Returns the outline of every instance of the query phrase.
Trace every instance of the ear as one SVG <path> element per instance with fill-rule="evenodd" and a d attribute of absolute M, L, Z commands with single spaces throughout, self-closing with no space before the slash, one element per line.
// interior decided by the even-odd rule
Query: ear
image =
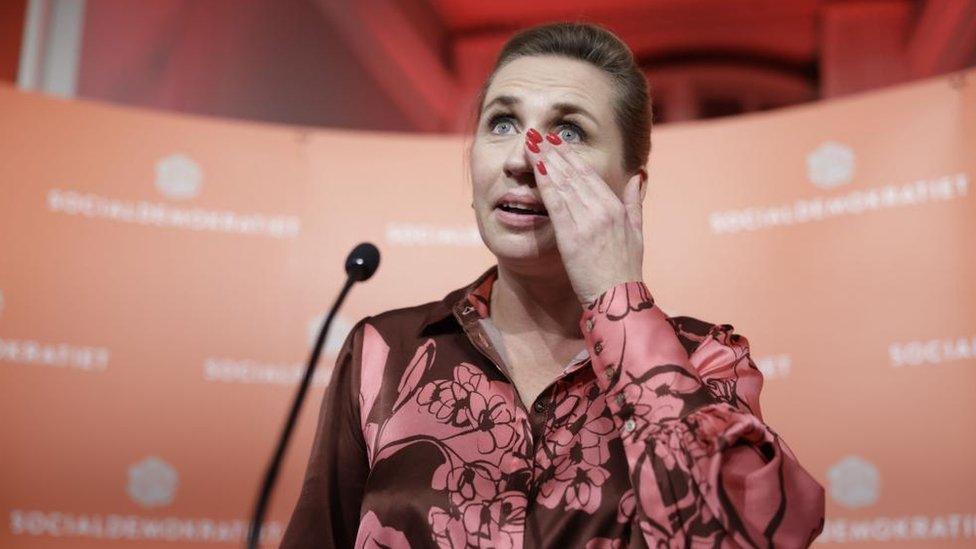
<path fill-rule="evenodd" d="M 641 232 L 643 220 L 643 201 L 645 182 L 645 176 L 641 173 L 636 173 L 629 178 L 624 190 L 622 200 L 624 206 L 627 214 L 627 219 L 635 231 Z"/>
<path fill-rule="evenodd" d="M 648 175 L 647 170 L 643 167 L 641 167 L 638 172 L 640 176 L 639 191 L 640 189 L 640 200 L 642 204 L 643 202 L 647 191 L 648 185 Z"/>

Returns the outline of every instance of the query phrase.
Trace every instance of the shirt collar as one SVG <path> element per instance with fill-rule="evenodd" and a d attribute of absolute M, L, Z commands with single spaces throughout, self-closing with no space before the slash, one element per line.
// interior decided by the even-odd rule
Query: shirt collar
<path fill-rule="evenodd" d="M 492 286 L 498 275 L 498 265 L 494 264 L 475 279 L 476 280 L 461 288 L 456 289 L 447 294 L 443 299 L 435 303 L 421 323 L 419 334 L 423 335 L 432 325 L 448 320 L 467 322 L 475 322 L 480 319 L 489 318 L 489 305 Z"/>
<path fill-rule="evenodd" d="M 440 301 L 435 303 L 421 324 L 419 336 L 430 335 L 428 329 L 441 322 L 449 322 L 452 328 L 475 324 L 480 320 L 489 319 L 491 289 L 498 275 L 498 267 L 496 263 L 480 275 L 477 279 L 465 286 L 449 293 Z M 563 375 L 567 375 L 583 366 L 589 359 L 589 352 L 585 347 L 563 368 Z"/>

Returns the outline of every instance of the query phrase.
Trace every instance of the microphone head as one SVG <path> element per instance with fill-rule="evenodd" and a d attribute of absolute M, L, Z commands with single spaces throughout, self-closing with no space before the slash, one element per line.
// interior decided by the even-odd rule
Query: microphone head
<path fill-rule="evenodd" d="M 357 245 L 350 253 L 347 257 L 345 264 L 345 269 L 348 276 L 357 281 L 364 281 L 370 278 L 374 274 L 378 267 L 380 260 L 380 254 L 378 248 L 370 242 L 364 242 Z"/>

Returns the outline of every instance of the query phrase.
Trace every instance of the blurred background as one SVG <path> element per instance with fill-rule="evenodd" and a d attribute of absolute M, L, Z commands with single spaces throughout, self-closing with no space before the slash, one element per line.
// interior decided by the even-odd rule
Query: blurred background
<path fill-rule="evenodd" d="M 976 547 L 976 192 L 976 0 L 0 0 L 0 548 L 240 547 L 259 484 L 315 335 L 345 278 L 343 262 L 354 244 L 373 241 L 383 254 L 376 276 L 354 288 L 336 318 L 272 500 L 263 540 L 276 547 L 298 496 L 321 399 L 338 351 L 353 324 L 368 315 L 436 300 L 472 281 L 494 263 L 473 219 L 463 153 L 476 95 L 503 43 L 518 29 L 558 20 L 604 24 L 632 48 L 651 85 L 656 125 L 645 208 L 645 278 L 665 313 L 731 325 L 750 342 L 752 358 L 763 374 L 762 418 L 787 441 L 801 463 L 827 490 L 827 520 L 817 546 Z"/>
<path fill-rule="evenodd" d="M 2 10 L 0 76 L 26 89 L 156 109 L 269 122 L 356 129 L 431 132 L 462 132 L 470 115 L 471 101 L 505 40 L 516 30 L 543 22 L 578 19 L 599 23 L 613 30 L 631 47 L 652 84 L 656 122 L 665 123 L 735 115 L 832 98 L 959 70 L 976 64 L 976 8 L 970 0 L 502 0 L 376 0 L 139 0 L 4 0 Z"/>

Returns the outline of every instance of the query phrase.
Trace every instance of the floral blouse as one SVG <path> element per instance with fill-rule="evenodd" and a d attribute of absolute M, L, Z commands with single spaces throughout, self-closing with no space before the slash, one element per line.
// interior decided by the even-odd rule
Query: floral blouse
<path fill-rule="evenodd" d="M 498 273 L 496 264 L 468 286 L 452 291 L 443 300 L 366 317 L 356 324 L 341 349 L 325 396 L 303 487 L 281 547 L 438 547 L 447 548 L 492 547 L 624 548 L 639 547 L 807 547 L 821 531 L 824 518 L 824 490 L 799 463 L 782 438 L 762 421 L 759 398 L 763 378 L 750 357 L 747 340 L 727 324 L 714 325 L 689 317 L 669 317 L 658 307 L 644 282 L 626 282 L 609 289 L 583 311 L 579 324 L 587 346 L 527 408 L 517 393 L 489 326 L 490 291 Z"/>

